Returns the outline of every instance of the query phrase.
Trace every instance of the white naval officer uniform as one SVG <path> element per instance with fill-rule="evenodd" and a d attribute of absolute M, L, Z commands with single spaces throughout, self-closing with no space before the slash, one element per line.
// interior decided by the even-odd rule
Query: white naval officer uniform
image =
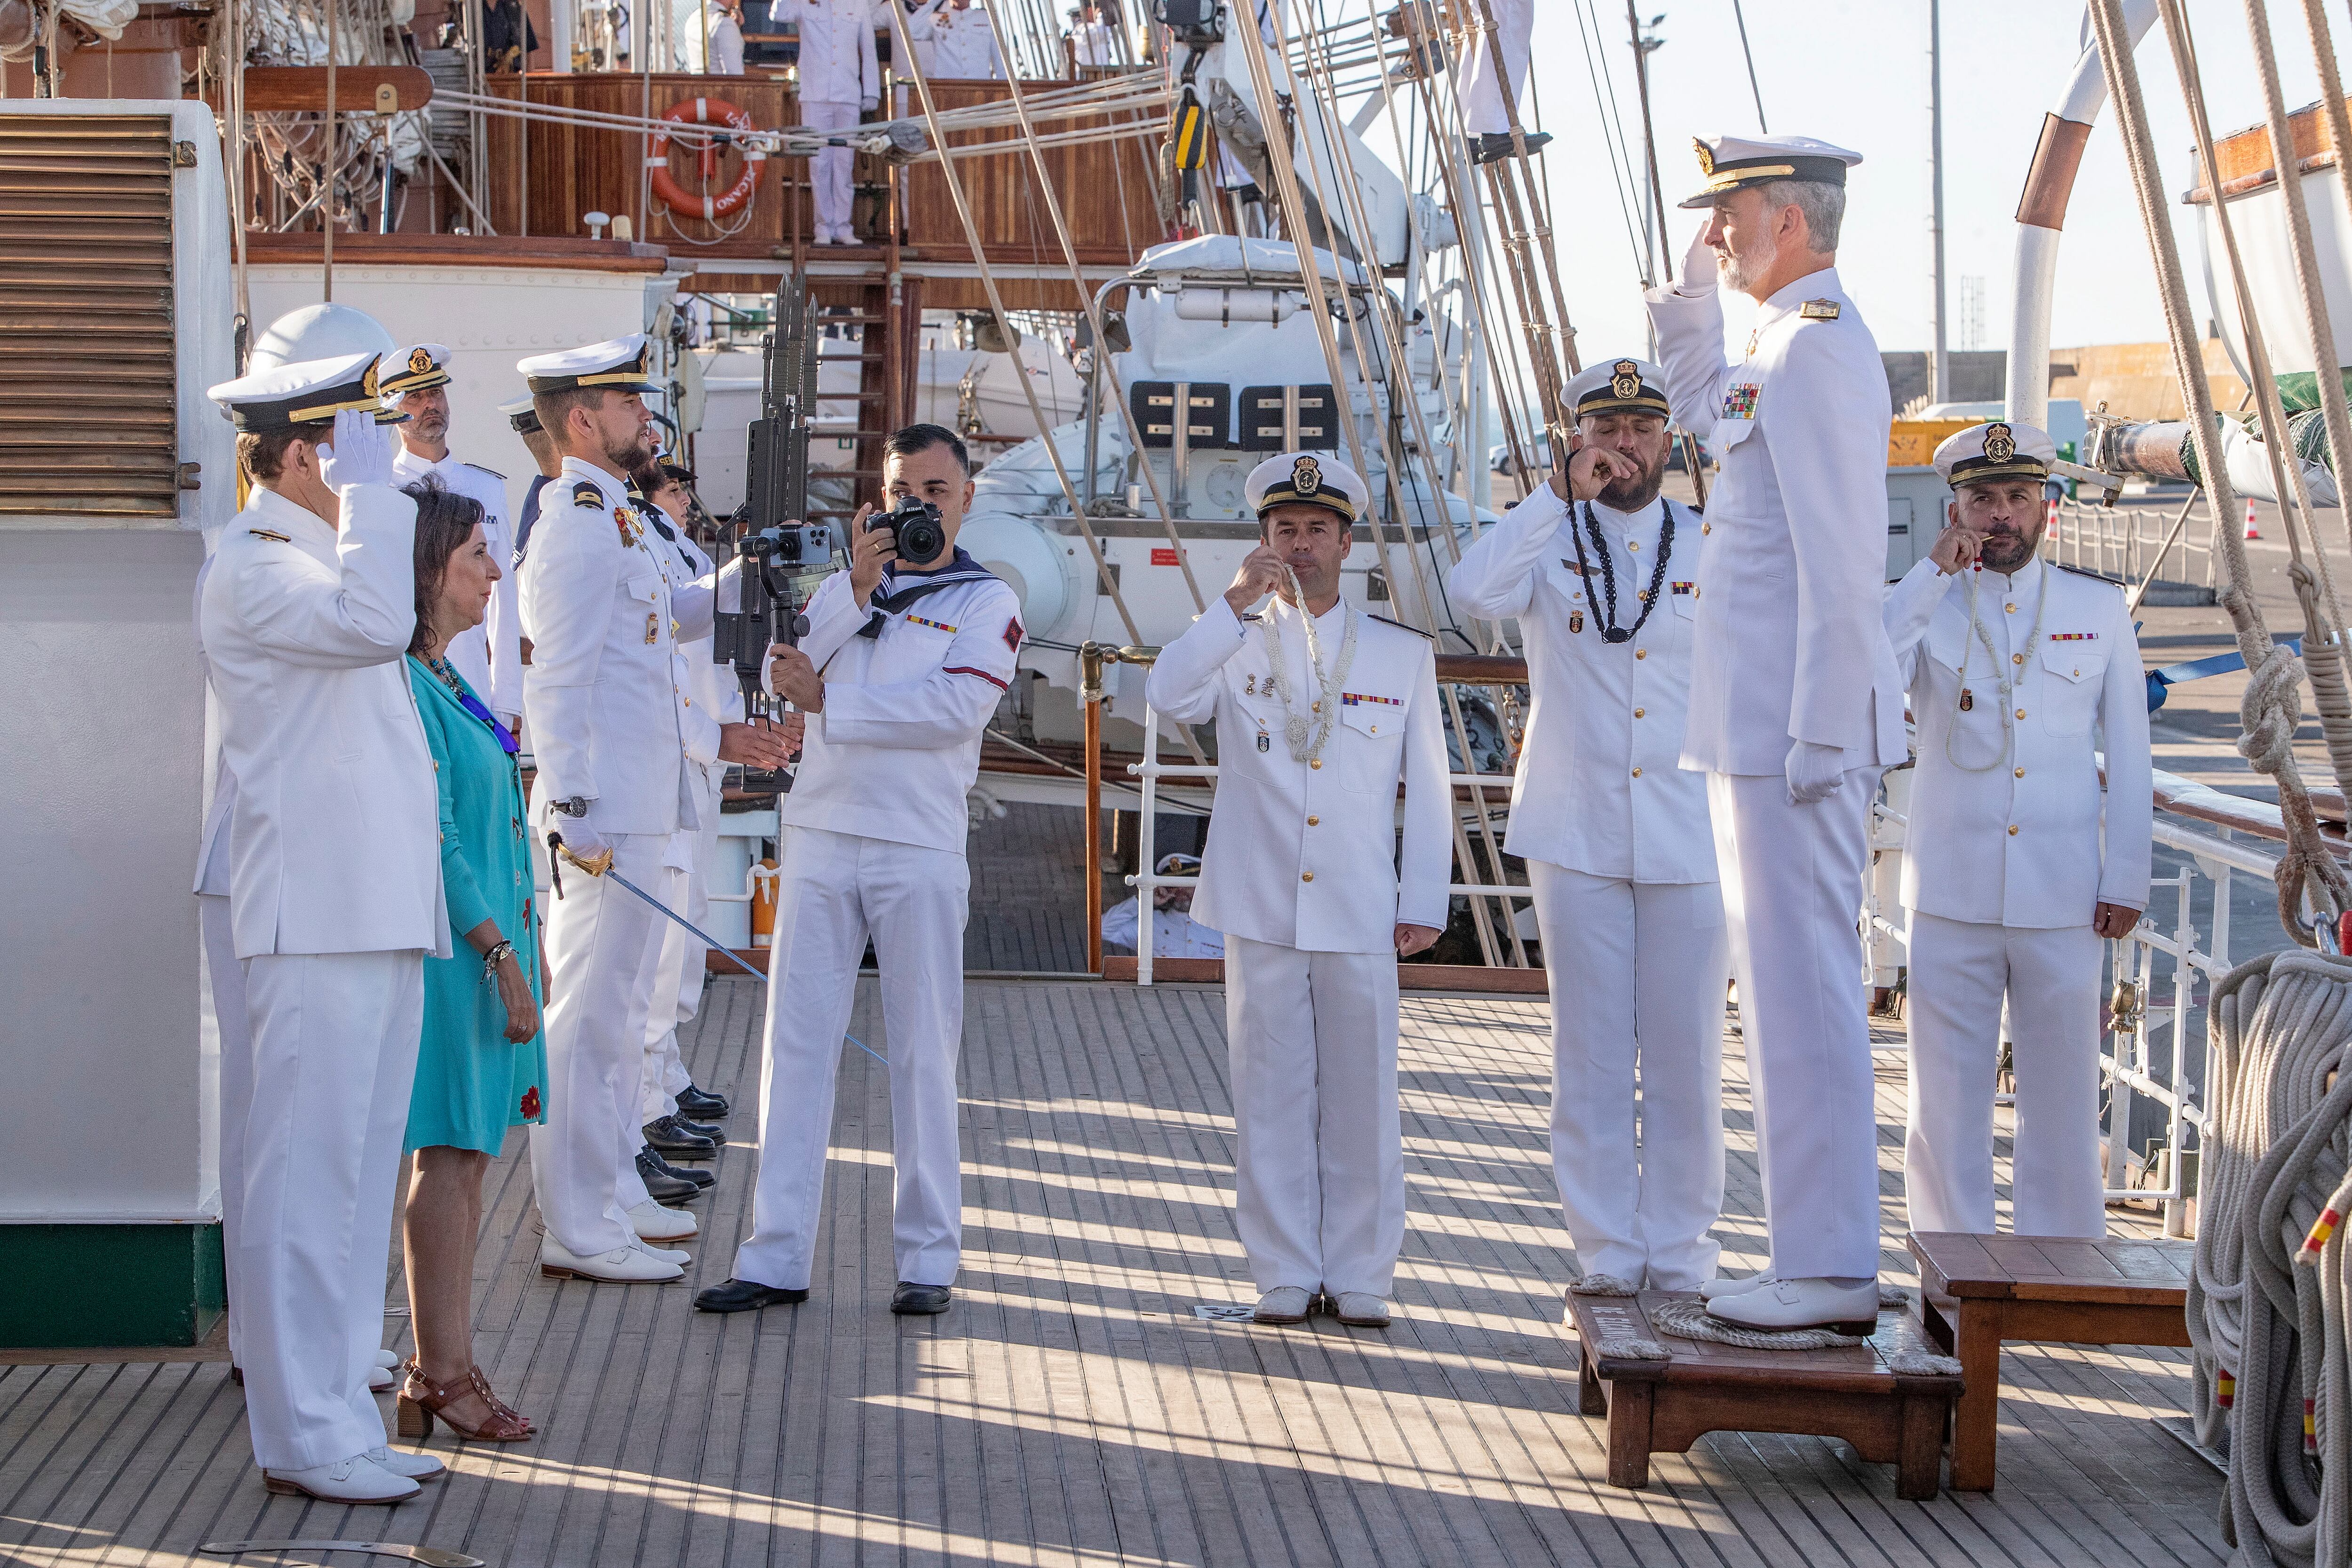
<path fill-rule="evenodd" d="M 1595 501 L 1589 516 L 1544 484 L 1466 549 L 1447 580 L 1449 597 L 1468 615 L 1519 621 L 1533 698 L 1513 791 L 1506 850 L 1527 858 L 1549 983 L 1555 1071 L 1551 1124 L 1553 1163 L 1566 1220 L 1583 1271 L 1658 1289 L 1690 1290 L 1715 1275 L 1719 1245 L 1706 1234 L 1720 1213 L 1724 1177 L 1720 1055 L 1729 960 L 1704 777 L 1680 769 L 1701 563 L 1708 540 L 1699 513 L 1657 498 L 1630 516 Z M 1569 384 L 1574 416 L 1626 410 L 1664 412 L 1663 374 L 1637 361 L 1601 362 Z M 1641 629 L 1624 642 L 1604 640 L 1609 601 L 1601 550 L 1613 572 L 1617 626 Z M 1675 521 L 1662 574 L 1657 567 L 1668 507 Z M 1646 607 L 1637 597 L 1656 576 L 1659 602 Z M 1621 374 L 1633 392 L 1612 395 Z"/>
<path fill-rule="evenodd" d="M 1397 1078 L 1398 987 L 1395 927 L 1402 922 L 1442 930 L 1447 921 L 1451 790 L 1429 638 L 1363 613 L 1343 598 L 1314 621 L 1323 664 L 1309 668 L 1303 609 L 1276 598 L 1244 621 L 1221 595 L 1158 657 L 1146 686 L 1150 706 L 1179 723 L 1216 723 L 1220 772 L 1192 918 L 1226 936 L 1226 1013 L 1236 1136 L 1236 1225 L 1256 1288 L 1390 1296 L 1406 1221 Z M 1308 713 L 1327 678 L 1339 677 L 1339 714 L 1321 753 L 1304 763 L 1292 756 L 1267 634 L 1276 641 L 1296 711 Z M 1244 491 L 1259 508 L 1295 499 L 1287 478 L 1299 461 L 1318 461 L 1322 480 L 1361 506 L 1363 482 L 1334 460 L 1284 454 L 1253 471 Z M 1338 668 L 1351 622 L 1357 642 L 1351 665 Z"/>
<path fill-rule="evenodd" d="M 895 1263 L 899 1282 L 951 1286 L 961 1263 L 961 1210 L 956 1075 L 963 1018 L 963 934 L 968 912 L 967 795 L 977 776 L 981 737 L 1013 673 L 1022 631 L 1015 592 L 961 551 L 930 574 L 892 567 L 860 610 L 846 570 L 830 575 L 806 605 L 809 629 L 799 644 L 824 679 L 824 708 L 807 716 L 803 754 L 791 791 L 781 798 L 776 909 L 760 1096 L 760 1154 L 751 1232 L 737 1252 L 731 1277 L 777 1289 L 806 1289 L 811 1280 L 839 1067 L 861 960 L 870 936 L 877 960 L 892 1112 Z"/>
<path fill-rule="evenodd" d="M 1648 292 L 1677 424 L 1706 439 L 1721 465 L 1707 512 L 1709 548 L 1697 584 L 1691 693 L 1682 766 L 1706 772 L 1745 1039 L 1753 1074 L 1773 1274 L 1780 1279 L 1874 1278 L 1879 1266 L 1878 1179 L 1872 1073 L 1857 920 L 1866 867 L 1868 815 L 1881 770 L 1906 757 L 1901 684 L 1880 615 L 1885 543 L 1885 457 L 1892 409 L 1876 343 L 1830 267 L 1790 282 L 1762 303 L 1745 360 L 1726 363 L 1717 293 Z M 1793 804 L 1785 776 L 1793 742 L 1843 750 L 1843 787 L 1811 805 Z M 1742 184 L 1741 160 L 1714 159 L 1710 194 Z M 1845 153 L 1797 159 L 1810 178 L 1819 166 L 1860 161 Z"/>
<path fill-rule="evenodd" d="M 802 121 L 811 131 L 835 131 L 856 127 L 863 111 L 874 110 L 879 100 L 880 83 L 872 0 L 773 0 L 771 24 L 796 23 L 798 31 L 797 90 Z M 812 159 L 816 244 L 852 244 L 854 152 L 845 146 L 827 146 Z"/>
<path fill-rule="evenodd" d="M 629 503 L 625 481 L 577 457 L 566 456 L 521 567 L 520 611 L 534 652 L 524 697 L 538 769 L 531 819 L 541 837 L 568 824 L 553 803 L 584 797 L 590 824 L 614 852 L 612 868 L 651 893 L 664 888 L 672 835 L 699 824 L 698 784 L 688 776 L 676 684 L 676 637 L 706 635 L 711 623 L 710 588 L 687 581 Z M 530 1129 L 535 1192 L 549 1236 L 578 1258 L 608 1254 L 635 1241 L 627 1209 L 645 1198 L 633 1160 L 643 1141 L 638 1109 L 646 1037 L 666 921 L 640 900 L 574 868 L 562 872 L 563 897 L 550 900 L 545 941 L 550 976 L 546 1018 L 550 1086 L 546 1121 Z"/>
<path fill-rule="evenodd" d="M 2097 903 L 2147 907 L 2151 857 L 2151 764 L 2144 670 L 2125 599 L 2115 584 L 2055 568 L 2037 557 L 2010 574 L 1971 568 L 1948 578 L 1922 560 L 1889 595 L 1886 621 L 1909 686 L 1918 753 L 1900 894 L 1910 917 L 1908 993 L 1911 1090 L 1904 1169 L 1911 1229 L 1989 1234 L 1995 1229 L 1992 1099 L 2005 997 L 2017 1079 L 2011 1213 L 2018 1235 L 2100 1237 L 2106 1232 L 2099 1146 L 2098 1037 L 2103 942 L 2090 925 Z M 2017 452 L 2048 460 L 2050 439 L 2030 426 L 1992 425 L 1956 434 L 1936 453 L 1939 468 L 1970 442 L 1981 458 L 1988 430 L 2011 430 Z"/>
<path fill-rule="evenodd" d="M 424 952 L 447 953 L 432 757 L 402 664 L 414 626 L 413 501 L 385 485 L 351 484 L 341 492 L 340 528 L 263 487 L 221 535 L 203 590 L 200 637 L 222 721 L 222 764 L 237 783 L 226 822 L 232 947 L 244 970 L 250 1055 L 228 1272 L 256 1463 L 274 1472 L 332 1465 L 385 1445 L 385 1427 L 368 1385 L 379 1345 L 394 1188 L 421 1028 Z M 288 365 L 210 389 L 247 429 L 374 408 L 373 356 Z"/>
<path fill-rule="evenodd" d="M 983 8 L 986 0 L 976 0 L 968 9 L 957 10 L 950 0 L 924 0 L 905 18 L 908 33 L 925 79 L 1001 79 L 1005 73 L 991 19 Z"/>

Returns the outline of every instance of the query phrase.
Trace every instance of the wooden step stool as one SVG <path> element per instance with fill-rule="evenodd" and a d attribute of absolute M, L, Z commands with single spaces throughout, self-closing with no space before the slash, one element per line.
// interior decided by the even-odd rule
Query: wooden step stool
<path fill-rule="evenodd" d="M 1914 1232 L 1907 1244 L 1919 1268 L 1921 1327 L 1929 1338 L 1962 1363 L 1966 1389 L 1956 1410 L 1950 1484 L 1954 1490 L 1989 1491 L 1994 1488 L 2001 1344 L 2005 1340 L 2184 1347 L 2189 1344 L 2184 1310 L 2194 1243 Z"/>
<path fill-rule="evenodd" d="M 1947 1374 L 1895 1372 L 1889 1359 L 1909 1350 L 1941 1354 L 1923 1341 L 1908 1314 L 1892 1309 L 1882 1314 L 1878 1332 L 1865 1344 L 1820 1351 L 1753 1350 L 1662 1335 L 1652 1329 L 1648 1315 L 1668 1301 L 1698 1300 L 1693 1293 L 1646 1291 L 1634 1298 L 1570 1294 L 1567 1302 L 1580 1347 L 1580 1413 L 1608 1416 L 1608 1479 L 1612 1485 L 1639 1489 L 1647 1483 L 1651 1453 L 1686 1453 L 1699 1436 L 1719 1430 L 1821 1436 L 1843 1439 L 1868 1461 L 1897 1464 L 1897 1496 L 1920 1500 L 1937 1496 L 1945 1426 L 1963 1379 Z M 1663 1361 L 1613 1352 L 1636 1341 L 1653 1341 L 1669 1352 Z"/>

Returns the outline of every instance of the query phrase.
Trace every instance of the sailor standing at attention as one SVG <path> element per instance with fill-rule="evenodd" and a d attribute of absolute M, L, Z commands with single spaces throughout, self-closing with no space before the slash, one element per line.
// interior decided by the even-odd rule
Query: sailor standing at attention
<path fill-rule="evenodd" d="M 672 834 L 698 824 L 700 789 L 686 767 L 675 657 L 677 640 L 708 635 L 713 605 L 710 584 L 690 582 L 628 502 L 626 475 L 650 458 L 649 344 L 635 336 L 520 361 L 543 427 L 563 456 L 562 475 L 548 491 L 521 568 L 520 617 L 534 647 L 523 690 L 537 765 L 531 823 L 548 842 L 558 895 L 550 901 L 544 943 L 551 977 L 545 1013 L 550 1086 L 546 1121 L 531 1128 L 532 1182 L 546 1233 L 540 1250 L 542 1274 L 616 1282 L 664 1282 L 680 1278 L 680 1253 L 651 1249 L 628 1209 L 646 1199 L 634 1163 L 643 1141 L 637 1111 L 646 1032 L 666 923 L 647 904 L 601 879 L 609 868 L 647 890 L 661 885 Z"/>
<path fill-rule="evenodd" d="M 482 505 L 485 539 L 501 571 L 483 623 L 451 638 L 445 655 L 511 733 L 522 710 L 522 679 L 517 576 L 510 564 L 516 541 L 508 524 L 509 509 L 504 476 L 454 458 L 449 446 L 448 347 L 421 342 L 403 349 L 387 360 L 382 385 L 387 405 L 407 417 L 397 431 L 400 447 L 393 460 L 396 483 L 404 484 L 428 479 Z"/>
<path fill-rule="evenodd" d="M 2151 767 L 2145 679 L 2133 624 L 2116 584 L 2052 566 L 2035 554 L 2046 517 L 2044 482 L 2056 449 L 2042 430 L 1997 422 L 1957 433 L 1937 447 L 1933 462 L 1955 490 L 1946 539 L 1890 593 L 1885 617 L 1916 716 L 1918 756 L 1900 889 L 1909 921 L 1910 1099 L 1904 1171 L 1912 1230 L 1989 1234 L 1995 1229 L 1992 1110 L 2004 998 L 2011 1034 L 2016 1091 L 2012 1219 L 2018 1235 L 2104 1237 L 2106 1226 L 2099 1154 L 2099 1028 L 2102 940 L 2127 937 L 2147 901 L 2152 837 Z"/>
<path fill-rule="evenodd" d="M 1659 495 L 1671 445 L 1664 373 L 1638 359 L 1599 363 L 1570 382 L 1565 395 L 1577 442 L 1565 466 L 1468 548 L 1448 578 L 1449 595 L 1470 615 L 1520 623 L 1534 699 L 1515 783 L 1507 851 L 1527 858 L 1549 981 L 1555 1066 L 1551 1152 L 1567 1224 L 1586 1277 L 1608 1276 L 1637 1288 L 1687 1291 L 1714 1278 L 1719 1246 L 1706 1235 L 1720 1212 L 1724 1176 L 1720 1056 L 1729 961 L 1704 778 L 1680 769 L 1700 565 L 1708 539 L 1700 515 Z"/>
<path fill-rule="evenodd" d="M 199 634 L 221 723 L 222 766 L 236 791 L 225 825 L 234 957 L 242 964 L 249 1060 L 223 1081 L 250 1097 L 223 1121 L 242 1127 L 227 1263 L 252 1443 L 268 1490 L 347 1503 L 397 1503 L 444 1469 L 436 1460 L 392 1451 L 369 1384 L 380 1347 L 394 1189 L 422 1026 L 424 953 L 447 954 L 434 764 L 402 662 L 414 627 L 414 500 L 394 489 L 373 353 L 288 364 L 210 388 L 236 426 L 239 464 L 254 487 L 248 506 L 223 531 L 203 584 Z"/>
<path fill-rule="evenodd" d="M 1882 769 L 1906 758 L 1902 688 L 1881 619 L 1889 395 L 1878 349 L 1833 269 L 1847 169 L 1859 156 L 1801 136 L 1700 142 L 1704 191 L 1682 205 L 1710 209 L 1676 289 L 1648 293 L 1676 421 L 1708 443 L 1721 468 L 1704 528 L 1711 546 L 1697 582 L 1691 693 L 1682 766 L 1705 772 L 1756 1105 L 1771 1262 L 1757 1278 L 1703 1288 L 1713 1316 L 1755 1329 L 1875 1324 L 1879 1175 L 1859 932 L 1870 806 Z M 1742 362 L 1725 363 L 1717 272 L 1760 308 Z"/>
<path fill-rule="evenodd" d="M 880 86 L 873 0 L 773 0 L 770 13 L 771 27 L 788 22 L 795 23 L 800 47 L 796 68 L 801 118 L 806 128 L 820 132 L 848 131 L 878 104 Z M 824 146 L 811 162 L 814 212 L 814 243 L 823 246 L 856 244 L 852 229 L 854 153 L 846 144 Z"/>
<path fill-rule="evenodd" d="M 1295 452 L 1264 461 L 1245 479 L 1244 498 L 1260 517 L 1261 539 L 1227 591 L 1161 652 L 1146 686 L 1150 705 L 1180 723 L 1216 722 L 1221 768 L 1193 915 L 1225 936 L 1227 1025 L 1236 1134 L 1237 1227 L 1259 1297 L 1257 1321 L 1298 1323 L 1322 1296 L 1344 1323 L 1384 1326 L 1406 1215 L 1397 1076 L 1398 959 L 1429 947 L 1447 919 L 1451 793 L 1430 641 L 1425 635 L 1360 612 L 1339 596 L 1339 570 L 1370 491 L 1354 471 L 1327 456 Z M 1400 854 L 1397 795 L 1404 786 Z"/>

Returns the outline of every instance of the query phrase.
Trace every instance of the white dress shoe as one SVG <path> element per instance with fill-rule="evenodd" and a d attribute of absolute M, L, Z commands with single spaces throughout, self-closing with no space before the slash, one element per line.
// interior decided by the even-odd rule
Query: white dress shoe
<path fill-rule="evenodd" d="M 698 1233 L 698 1223 L 693 1215 L 681 1209 L 671 1209 L 649 1199 L 629 1209 L 628 1214 L 638 1238 L 651 1242 L 672 1241 L 691 1238 Z"/>
<path fill-rule="evenodd" d="M 386 1349 L 378 1348 L 373 1352 L 375 1366 L 386 1370 L 397 1370 L 402 1364 L 402 1358 L 394 1352 Z"/>
<path fill-rule="evenodd" d="M 1311 1293 L 1304 1287 L 1286 1286 L 1275 1288 L 1264 1293 L 1255 1310 L 1254 1321 L 1264 1323 L 1296 1324 L 1306 1321 L 1312 1299 Z"/>
<path fill-rule="evenodd" d="M 1718 1279 L 1703 1282 L 1698 1286 L 1698 1293 L 1703 1300 L 1711 1301 L 1727 1297 L 1746 1293 L 1774 1281 L 1769 1270 L 1743 1279 Z"/>
<path fill-rule="evenodd" d="M 266 1489 L 274 1494 L 305 1496 L 323 1501 L 349 1504 L 397 1504 L 417 1495 L 422 1489 L 413 1480 L 373 1463 L 365 1455 L 356 1455 L 342 1461 L 295 1470 L 263 1470 Z"/>
<path fill-rule="evenodd" d="M 372 1392 L 379 1393 L 390 1391 L 397 1385 L 399 1375 L 396 1370 L 379 1366 L 370 1367 L 367 1376 L 368 1386 Z"/>
<path fill-rule="evenodd" d="M 1880 1301 L 1874 1279 L 1849 1288 L 1821 1279 L 1774 1280 L 1767 1287 L 1715 1300 L 1706 1305 L 1708 1317 L 1746 1328 L 1769 1331 L 1827 1328 L 1844 1334 L 1865 1336 L 1875 1331 Z"/>
<path fill-rule="evenodd" d="M 666 1248 L 653 1245 L 640 1238 L 633 1244 L 635 1250 L 667 1263 L 682 1266 L 691 1261 L 691 1254 L 684 1249 Z"/>
<path fill-rule="evenodd" d="M 1337 1300 L 1335 1314 L 1340 1322 L 1347 1325 L 1385 1327 L 1391 1322 L 1390 1305 L 1381 1298 L 1370 1292 L 1349 1291 L 1340 1293 Z"/>
<path fill-rule="evenodd" d="M 591 1257 L 576 1256 L 551 1237 L 542 1238 L 540 1262 L 544 1278 L 576 1278 L 608 1283 L 667 1283 L 683 1278 L 683 1271 L 677 1263 L 654 1256 L 634 1245 Z"/>
<path fill-rule="evenodd" d="M 371 1463 L 395 1475 L 418 1482 L 441 1479 L 447 1474 L 446 1467 L 438 1459 L 427 1455 L 393 1449 L 385 1445 L 368 1451 L 365 1457 Z"/>

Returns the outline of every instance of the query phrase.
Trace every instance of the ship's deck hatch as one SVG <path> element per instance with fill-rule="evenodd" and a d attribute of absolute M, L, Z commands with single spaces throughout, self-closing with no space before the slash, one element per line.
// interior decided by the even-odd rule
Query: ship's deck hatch
<path fill-rule="evenodd" d="M 172 213 L 174 149 L 170 119 L 163 115 L 26 115 L 0 116 L 0 515 L 55 514 L 173 520 L 178 510 Z"/>

